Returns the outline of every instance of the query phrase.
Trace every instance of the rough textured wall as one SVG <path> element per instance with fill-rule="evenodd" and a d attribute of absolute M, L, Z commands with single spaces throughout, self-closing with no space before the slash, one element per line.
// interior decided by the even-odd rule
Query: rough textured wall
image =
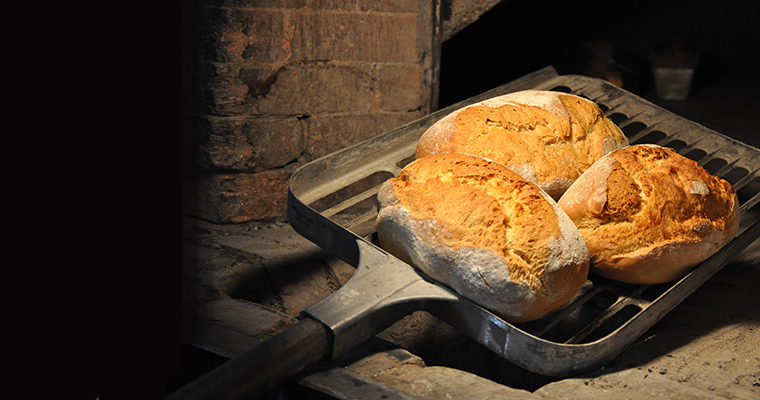
<path fill-rule="evenodd" d="M 256 220 L 284 220 L 288 177 L 299 166 L 312 159 L 381 133 L 423 116 L 436 108 L 437 73 L 440 33 L 437 24 L 441 2 L 428 0 L 218 0 L 201 2 L 183 11 L 183 158 L 186 177 L 183 181 L 183 211 L 219 224 Z"/>

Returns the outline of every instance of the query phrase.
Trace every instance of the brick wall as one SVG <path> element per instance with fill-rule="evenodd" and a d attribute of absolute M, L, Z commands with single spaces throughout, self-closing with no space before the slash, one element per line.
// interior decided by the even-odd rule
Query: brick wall
<path fill-rule="evenodd" d="M 185 169 L 183 211 L 213 222 L 234 223 L 255 220 L 284 220 L 288 177 L 299 166 L 312 159 L 381 133 L 423 116 L 436 108 L 438 68 L 440 0 L 218 0 L 201 2 L 185 11 L 183 17 L 183 158 Z"/>

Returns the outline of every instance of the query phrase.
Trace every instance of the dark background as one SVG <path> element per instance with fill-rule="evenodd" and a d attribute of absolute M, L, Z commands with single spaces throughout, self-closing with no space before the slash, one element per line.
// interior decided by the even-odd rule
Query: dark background
<path fill-rule="evenodd" d="M 760 7 L 758 2 L 736 0 L 684 2 L 651 0 L 622 2 L 591 0 L 556 2 L 531 2 L 506 0 L 496 6 L 478 20 L 441 45 L 440 106 L 444 107 L 482 92 L 549 65 L 553 66 L 560 74 L 577 74 L 590 75 L 589 63 L 593 55 L 588 44 L 601 41 L 614 47 L 614 62 L 622 72 L 624 88 L 675 113 L 756 147 L 760 147 L 760 101 L 757 94 L 760 85 L 758 52 L 760 48 Z M 699 57 L 690 97 L 684 101 L 665 101 L 657 98 L 649 65 L 650 51 L 661 46 L 669 46 L 674 43 L 683 43 L 698 51 Z"/>

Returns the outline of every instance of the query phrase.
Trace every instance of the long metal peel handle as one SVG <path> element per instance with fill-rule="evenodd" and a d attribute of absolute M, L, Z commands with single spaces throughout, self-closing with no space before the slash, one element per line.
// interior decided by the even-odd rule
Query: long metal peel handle
<path fill-rule="evenodd" d="M 409 265 L 386 253 L 380 251 L 360 239 L 356 239 L 359 261 L 356 271 L 349 281 L 336 292 L 302 311 L 302 316 L 307 316 L 322 322 L 331 330 L 333 337 L 332 357 L 337 358 L 411 312 L 428 308 L 431 302 L 455 302 L 460 300 L 453 292 L 427 281 Z"/>
<path fill-rule="evenodd" d="M 329 358 L 330 352 L 330 334 L 323 324 L 312 319 L 305 318 L 292 325 L 277 335 L 265 341 L 243 354 L 226 362 L 168 396 L 168 400 L 213 399 L 253 399 L 273 390 L 284 381 Z"/>
<path fill-rule="evenodd" d="M 427 301 L 457 301 L 458 297 L 448 290 L 426 281 L 410 266 L 385 253 L 368 250 L 371 246 L 358 238 L 357 243 L 360 263 L 357 270 L 348 282 L 334 293 L 302 311 L 300 321 L 245 353 L 221 365 L 167 397 L 168 400 L 210 399 L 250 399 L 273 390 L 283 382 L 323 361 L 331 360 L 345 353 L 411 312 L 425 307 Z"/>

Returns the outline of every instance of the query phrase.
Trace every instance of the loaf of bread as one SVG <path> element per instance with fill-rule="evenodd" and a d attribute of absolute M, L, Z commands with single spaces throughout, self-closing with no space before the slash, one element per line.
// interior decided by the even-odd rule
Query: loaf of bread
<path fill-rule="evenodd" d="M 628 145 L 627 139 L 613 122 L 607 118 L 595 103 L 579 96 L 554 91 L 526 90 L 496 97 L 464 107 L 449 114 L 437 121 L 425 131 L 418 142 L 416 153 L 417 158 L 439 153 L 463 153 L 484 157 L 505 165 L 526 179 L 535 183 L 556 200 L 592 163 L 613 150 Z"/>
<path fill-rule="evenodd" d="M 691 268 L 707 258 L 736 236 L 739 223 L 739 202 L 732 184 L 710 174 L 696 163 L 671 149 L 653 145 L 634 145 L 612 152 L 595 163 L 579 177 L 558 202 L 582 233 L 591 257 L 591 268 L 594 273 L 618 281 L 641 284 L 654 284 L 672 281 L 681 277 Z"/>
<path fill-rule="evenodd" d="M 553 199 L 538 187 L 502 165 L 480 157 L 453 153 L 432 155 L 420 158 L 407 165 L 396 177 L 384 182 L 378 193 L 379 211 L 376 222 L 377 236 L 381 247 L 435 280 L 448 286 L 463 296 L 509 321 L 520 322 L 539 318 L 567 303 L 574 297 L 587 279 L 589 264 L 588 251 L 578 230 Z"/>

